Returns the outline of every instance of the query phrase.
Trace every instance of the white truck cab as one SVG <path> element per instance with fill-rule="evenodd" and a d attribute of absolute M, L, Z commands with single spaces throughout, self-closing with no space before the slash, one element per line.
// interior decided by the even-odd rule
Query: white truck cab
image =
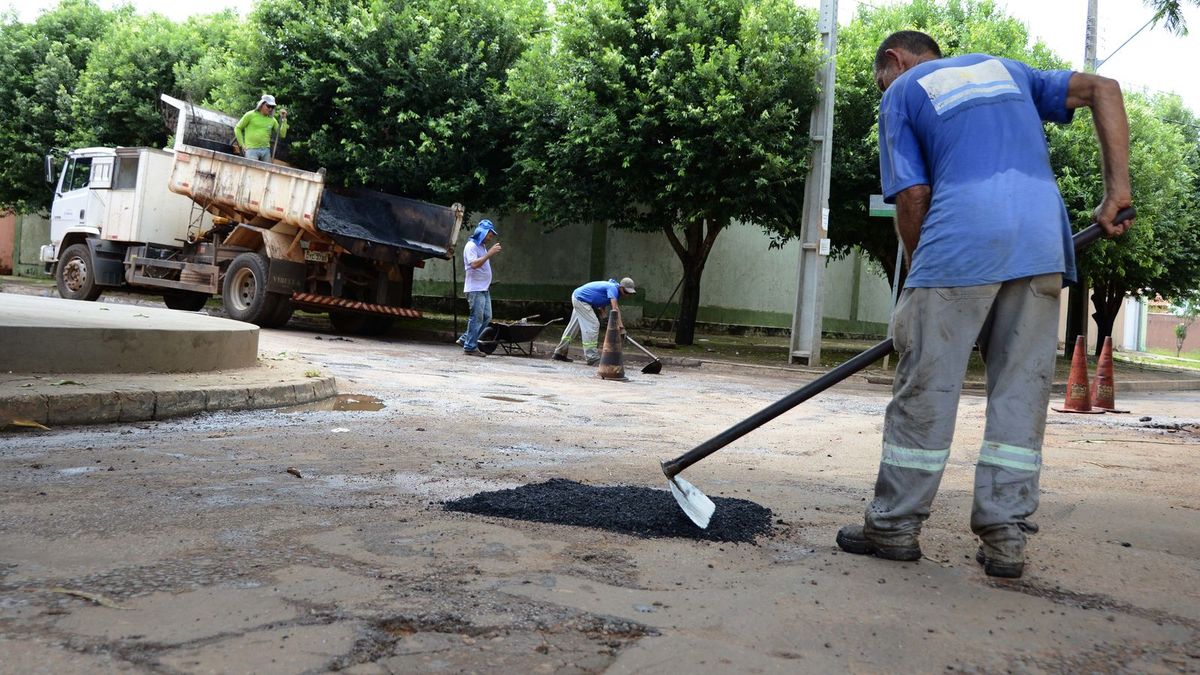
<path fill-rule="evenodd" d="M 188 239 L 189 228 L 197 229 L 211 223 L 211 218 L 190 199 L 164 189 L 171 170 L 174 152 L 143 147 L 91 148 L 74 149 L 67 155 L 55 184 L 55 196 L 51 206 L 51 243 L 40 248 L 40 260 L 54 268 L 61 295 L 65 298 L 91 300 L 98 297 L 103 287 L 117 287 L 126 285 L 125 253 L 130 244 L 156 244 L 178 247 Z"/>
<path fill-rule="evenodd" d="M 51 244 L 41 246 L 40 259 L 45 263 L 58 262 L 59 246 L 65 237 L 74 233 L 82 238 L 100 236 L 101 215 L 108 200 L 103 193 L 111 189 L 116 157 L 115 150 L 108 148 L 82 148 L 69 154 L 58 177 L 51 209 Z"/>

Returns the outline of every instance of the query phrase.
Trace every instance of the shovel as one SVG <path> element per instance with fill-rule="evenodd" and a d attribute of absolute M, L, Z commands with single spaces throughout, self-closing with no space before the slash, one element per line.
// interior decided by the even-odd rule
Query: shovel
<path fill-rule="evenodd" d="M 626 333 L 625 338 L 638 349 L 653 360 L 641 369 L 641 372 L 645 374 L 659 374 L 662 369 L 662 363 L 656 356 L 637 342 L 630 336 Z"/>
<path fill-rule="evenodd" d="M 878 360 L 895 352 L 891 337 L 854 357 L 813 381 L 676 458 L 660 462 L 663 472 L 668 479 L 670 491 L 686 515 L 700 528 L 707 528 L 716 505 L 697 488 L 677 475 L 682 471 L 807 400 L 864 369 Z M 1104 235 L 1099 224 L 1093 224 L 1073 236 L 1074 248 L 1078 251 L 1088 246 Z M 1131 221 L 1136 215 L 1136 209 L 1130 207 L 1118 213 L 1113 222 Z"/>

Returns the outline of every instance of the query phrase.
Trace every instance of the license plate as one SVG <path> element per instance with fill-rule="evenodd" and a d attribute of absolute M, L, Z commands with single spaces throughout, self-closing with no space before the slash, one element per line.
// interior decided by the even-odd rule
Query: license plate
<path fill-rule="evenodd" d="M 319 262 L 324 263 L 329 262 L 330 254 L 328 251 L 320 251 L 306 250 L 304 254 L 304 260 L 311 262 Z"/>

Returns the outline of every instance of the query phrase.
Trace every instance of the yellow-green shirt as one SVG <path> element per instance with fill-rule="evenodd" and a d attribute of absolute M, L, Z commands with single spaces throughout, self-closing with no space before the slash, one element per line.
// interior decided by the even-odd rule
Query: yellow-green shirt
<path fill-rule="evenodd" d="M 269 148 L 271 144 L 271 133 L 276 130 L 281 138 L 286 137 L 287 123 L 286 117 L 281 125 L 273 115 L 262 115 L 257 109 L 246 112 L 235 127 L 235 136 L 240 146 L 245 149 L 258 148 Z"/>

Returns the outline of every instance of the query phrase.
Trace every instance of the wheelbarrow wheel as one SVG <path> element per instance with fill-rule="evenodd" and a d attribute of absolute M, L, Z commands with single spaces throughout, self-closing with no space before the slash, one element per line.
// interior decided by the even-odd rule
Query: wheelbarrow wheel
<path fill-rule="evenodd" d="M 497 332 L 494 326 L 487 326 L 481 333 L 478 340 L 478 346 L 479 350 L 489 355 L 493 354 L 498 347 Z"/>

